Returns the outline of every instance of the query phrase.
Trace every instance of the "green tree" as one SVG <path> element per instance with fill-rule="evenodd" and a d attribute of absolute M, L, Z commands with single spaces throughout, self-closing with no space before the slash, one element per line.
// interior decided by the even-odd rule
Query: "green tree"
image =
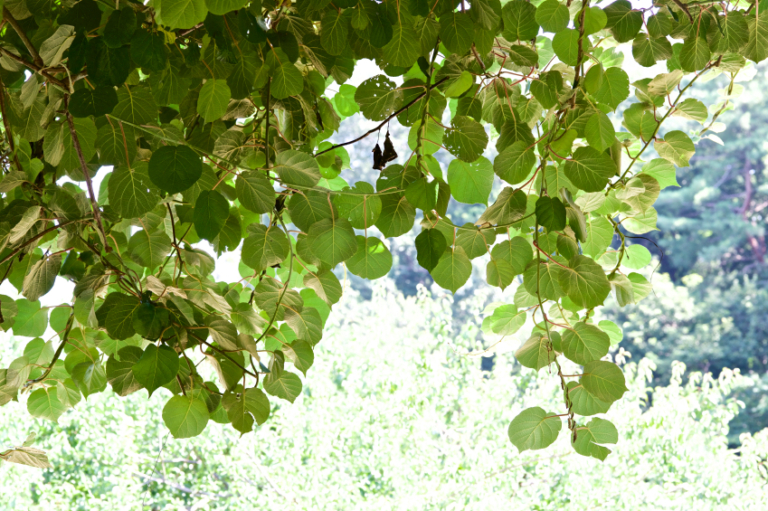
<path fill-rule="evenodd" d="M 550 366 L 565 393 L 560 413 L 533 405 L 510 422 L 509 438 L 521 450 L 543 448 L 555 441 L 564 423 L 577 453 L 603 459 L 608 452 L 598 444 L 616 441 L 616 427 L 606 420 L 581 418 L 607 408 L 628 390 L 619 366 L 603 359 L 620 330 L 610 322 L 594 323 L 594 312 L 613 291 L 620 305 L 636 303 L 651 291 L 645 276 L 635 271 L 651 260 L 627 243 L 624 230 L 639 236 L 656 228 L 655 199 L 694 154 L 694 140 L 681 130 L 661 130 L 661 123 L 674 114 L 707 119 L 707 106 L 686 95 L 702 75 L 726 74 L 732 82 L 747 62 L 764 60 L 767 5 L 663 2 L 645 10 L 621 0 L 602 8 L 581 3 L 482 0 L 426 2 L 422 0 L 262 2 L 156 0 L 150 4 L 81 1 L 74 4 L 14 2 L 3 7 L 1 109 L 6 145 L 2 194 L 0 271 L 25 298 L 2 297 L 3 328 L 33 339 L 0 375 L 3 403 L 29 391 L 28 412 L 54 421 L 77 402 L 110 386 L 121 397 L 145 388 L 150 396 L 163 386 L 173 395 L 163 406 L 162 418 L 177 439 L 201 434 L 209 421 L 227 423 L 243 434 L 267 420 L 276 398 L 293 402 L 302 391 L 301 374 L 309 370 L 331 306 L 338 301 L 342 287 L 332 270 L 343 262 L 352 274 L 371 279 L 387 274 L 393 259 L 384 240 L 410 232 L 419 214 L 418 260 L 440 286 L 455 293 L 470 279 L 473 259 L 489 254 L 486 282 L 503 290 L 519 275 L 523 276 L 513 302 L 495 308 L 484 326 L 496 335 L 513 335 L 530 317 L 537 325 L 517 356 L 523 365 L 538 370 Z M 349 162 L 346 146 L 365 143 L 392 122 L 408 127 L 410 155 L 404 165 L 389 164 L 397 155 L 389 137 L 373 150 L 373 166 L 382 171 L 374 183 L 340 177 Z M 629 42 L 641 67 L 666 60 L 667 70 L 631 84 L 638 102 L 623 112 L 626 131 L 618 131 L 607 115 L 628 101 L 631 89 L 617 44 Z M 220 283 L 212 277 L 217 261 L 197 244 L 207 242 L 218 255 L 241 247 L 240 280 Z M 352 140 L 331 142 L 342 118 L 358 111 L 375 126 Z M 51 311 L 39 304 L 59 275 L 75 283 L 73 300 Z M 354 88 L 345 84 L 360 59 L 373 60 L 382 72 Z M 483 209 L 471 223 L 454 224 L 448 211 L 451 198 Z M 217 381 L 206 380 L 196 368 L 205 359 L 216 368 Z M 57 346 L 40 338 L 49 325 L 59 335 Z M 440 166 L 434 154 L 451 154 L 447 169 Z M 492 141 L 498 154 L 493 161 L 483 156 Z M 584 368 L 564 373 L 566 360 Z M 506 185 L 491 199 L 494 180 Z M 660 157 L 646 162 L 651 146 Z M 714 105 L 713 121 L 725 105 Z"/>

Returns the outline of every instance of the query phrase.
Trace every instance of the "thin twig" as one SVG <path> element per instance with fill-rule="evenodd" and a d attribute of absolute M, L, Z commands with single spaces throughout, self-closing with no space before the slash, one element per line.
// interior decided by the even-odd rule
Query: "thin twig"
<path fill-rule="evenodd" d="M 3 117 L 3 121 L 6 137 L 8 141 L 9 147 L 12 153 L 14 162 L 18 171 L 24 171 L 19 161 L 16 151 L 10 124 L 6 109 L 5 98 L 5 87 L 0 76 L 0 113 Z"/>
<path fill-rule="evenodd" d="M 47 378 L 51 371 L 63 352 L 64 347 L 68 341 L 68 337 L 72 327 L 74 319 L 74 307 L 68 319 L 62 340 L 53 358 L 45 372 L 40 377 L 33 380 L 29 380 L 26 385 L 27 386 L 43 381 Z"/>
<path fill-rule="evenodd" d="M 17 21 L 6 7 L 3 7 L 3 17 L 13 28 L 24 44 L 34 61 L 36 65 L 40 67 L 44 66 L 44 62 L 28 37 Z"/>
<path fill-rule="evenodd" d="M 106 234 L 104 230 L 101 218 L 101 214 L 94 190 L 92 182 L 76 131 L 72 115 L 69 111 L 69 98 L 66 94 L 64 99 L 65 103 L 66 116 L 73 144 L 79 159 L 86 182 L 92 206 L 95 221 L 102 237 L 102 241 L 106 252 L 112 252 L 112 248 L 108 244 Z"/>
<path fill-rule="evenodd" d="M 421 94 L 389 116 L 378 125 L 362 135 L 352 140 L 331 146 L 331 147 L 315 154 L 316 157 L 327 152 L 335 150 L 336 148 L 352 144 L 364 139 L 372 134 L 377 132 L 387 124 L 392 119 L 407 109 L 421 99 L 428 93 L 426 91 L 436 87 L 448 79 L 448 77 L 445 77 L 429 87 Z"/>

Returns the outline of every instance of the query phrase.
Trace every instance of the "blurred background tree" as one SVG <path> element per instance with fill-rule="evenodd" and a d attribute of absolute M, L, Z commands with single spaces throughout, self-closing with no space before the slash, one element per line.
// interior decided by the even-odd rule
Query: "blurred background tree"
<path fill-rule="evenodd" d="M 50 511 L 136 509 L 235 510 L 463 510 L 511 509 L 712 510 L 752 511 L 763 507 L 768 494 L 764 463 L 768 454 L 768 431 L 742 435 L 740 449 L 729 449 L 726 440 L 727 425 L 740 408 L 729 392 L 744 379 L 739 373 L 724 369 L 719 378 L 688 372 L 681 362 L 671 365 L 669 385 L 655 388 L 649 385 L 654 365 L 649 359 L 630 361 L 617 351 L 612 358 L 623 365 L 630 391 L 606 416 L 620 425 L 621 440 L 604 463 L 573 454 L 565 434 L 547 451 L 519 451 L 510 447 L 505 430 L 510 418 L 529 405 L 554 406 L 561 398 L 559 386 L 548 374 L 521 368 L 509 352 L 498 357 L 492 371 L 481 370 L 478 321 L 457 322 L 452 309 L 461 306 L 476 318 L 491 296 L 480 291 L 456 304 L 444 290 L 420 288 L 415 296 L 403 297 L 390 280 L 375 283 L 367 300 L 351 289 L 338 305 L 340 314 L 331 315 L 312 377 L 294 405 L 279 405 L 270 422 L 241 438 L 234 430 L 213 423 L 205 435 L 185 440 L 171 439 L 156 411 L 163 398 L 160 391 L 148 401 L 139 394 L 122 399 L 109 392 L 88 397 L 89 407 L 78 407 L 64 414 L 58 423 L 34 419 L 38 446 L 47 451 L 56 468 L 46 471 L 8 463 L 0 465 L 0 509 L 29 509 Z M 0 442 L 21 441 L 31 424 L 13 419 L 24 413 L 24 403 L 11 403 L 9 412 L 0 416 Z M 0 344 L 0 356 L 20 347 L 13 342 Z"/>

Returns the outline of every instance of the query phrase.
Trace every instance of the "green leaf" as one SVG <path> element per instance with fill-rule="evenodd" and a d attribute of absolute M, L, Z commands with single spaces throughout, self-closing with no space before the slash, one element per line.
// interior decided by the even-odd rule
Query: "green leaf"
<path fill-rule="evenodd" d="M 552 198 L 544 196 L 537 199 L 536 206 L 536 216 L 538 223 L 549 231 L 559 231 L 564 229 L 566 225 L 566 210 L 559 198 Z"/>
<path fill-rule="evenodd" d="M 499 27 L 501 20 L 501 6 L 499 0 L 476 0 L 471 5 L 469 12 L 474 21 L 485 30 L 494 30 Z"/>
<path fill-rule="evenodd" d="M 165 258 L 170 252 L 172 247 L 171 240 L 165 232 L 159 230 L 149 233 L 143 229 L 135 233 L 131 238 L 128 244 L 128 252 L 132 260 L 136 263 L 147 268 L 152 269 L 156 268 L 163 262 Z"/>
<path fill-rule="evenodd" d="M 307 273 L 304 277 L 303 284 L 309 288 L 315 291 L 318 297 L 330 305 L 337 303 L 342 295 L 342 287 L 337 277 L 330 271 L 325 271 L 316 273 Z"/>
<path fill-rule="evenodd" d="M 615 110 L 629 95 L 629 79 L 627 73 L 619 67 L 610 67 L 603 74 L 603 78 L 600 86 L 595 96 L 598 102 L 611 106 Z"/>
<path fill-rule="evenodd" d="M 344 219 L 324 219 L 312 225 L 308 234 L 308 239 L 312 252 L 323 262 L 332 267 L 354 256 L 358 249 L 358 244 L 352 227 L 348 220 Z"/>
<path fill-rule="evenodd" d="M 562 427 L 562 420 L 554 414 L 546 412 L 541 407 L 533 407 L 525 410 L 516 416 L 511 422 L 508 429 L 508 435 L 510 440 L 518 449 L 521 452 L 529 449 L 536 450 L 545 448 L 554 443 Z"/>
<path fill-rule="evenodd" d="M 416 180 L 409 184 L 405 192 L 405 196 L 409 203 L 415 207 L 429 212 L 435 208 L 439 197 L 439 182 L 436 180 L 430 181 L 425 177 Z"/>
<path fill-rule="evenodd" d="M 202 399 L 180 395 L 172 397 L 164 406 L 162 414 L 163 420 L 174 438 L 181 439 L 194 437 L 199 435 L 203 432 L 209 421 L 209 412 L 205 403 Z"/>
<path fill-rule="evenodd" d="M 614 233 L 613 225 L 607 218 L 590 216 L 586 221 L 587 228 L 586 231 L 586 241 L 582 243 L 582 247 L 583 253 L 594 258 L 601 256 L 610 245 L 613 239 Z"/>
<path fill-rule="evenodd" d="M 255 388 L 245 390 L 245 407 L 247 411 L 251 413 L 256 421 L 259 425 L 264 424 L 268 418 L 270 413 L 270 404 L 268 398 L 261 389 Z"/>
<path fill-rule="evenodd" d="M 677 181 L 676 176 L 676 170 L 673 164 L 664 159 L 656 158 L 643 165 L 642 169 L 642 173 L 650 176 L 657 180 L 661 189 L 671 186 L 680 186 Z"/>
<path fill-rule="evenodd" d="M 570 14 L 567 7 L 556 0 L 546 0 L 539 5 L 536 11 L 535 20 L 541 26 L 543 30 L 548 32 L 557 33 L 565 29 L 570 21 Z"/>
<path fill-rule="evenodd" d="M 564 172 L 569 181 L 582 190 L 589 192 L 597 192 L 603 190 L 608 183 L 609 179 L 616 174 L 617 168 L 613 160 L 610 156 L 591 147 L 580 147 L 574 153 L 572 158 L 566 161 Z"/>
<path fill-rule="evenodd" d="M 217 191 L 213 190 L 211 191 L 202 191 L 199 195 L 196 202 L 193 214 L 195 229 L 199 237 L 211 241 L 220 233 L 229 215 L 229 203 L 223 195 Z"/>
<path fill-rule="evenodd" d="M 615 137 L 615 130 L 613 125 L 607 115 L 600 111 L 596 111 L 588 120 L 585 127 L 585 137 L 590 146 L 598 151 L 603 152 L 614 144 Z"/>
<path fill-rule="evenodd" d="M 139 67 L 152 71 L 159 72 L 165 69 L 168 58 L 169 50 L 165 43 L 165 36 L 161 33 L 156 33 L 143 30 L 136 30 L 131 40 L 131 56 L 133 60 Z"/>
<path fill-rule="evenodd" d="M 34 337 L 38 337 L 43 335 L 48 325 L 48 309 L 42 309 L 39 301 L 31 301 L 19 298 L 16 302 L 18 312 L 13 325 L 13 333 L 19 336 Z"/>
<path fill-rule="evenodd" d="M 236 179 L 236 191 L 237 197 L 241 204 L 247 209 L 258 214 L 268 213 L 275 207 L 275 192 L 273 186 L 262 171 L 255 170 L 253 171 L 241 172 Z"/>
<path fill-rule="evenodd" d="M 603 10 L 596 6 L 592 6 L 587 9 L 585 13 L 584 26 L 584 31 L 585 35 L 591 35 L 605 28 L 607 21 L 607 16 Z M 574 21 L 578 27 L 578 19 Z"/>
<path fill-rule="evenodd" d="M 67 408 L 60 400 L 58 396 L 58 392 L 56 387 L 47 387 L 38 389 L 31 393 L 27 402 L 27 409 L 31 416 L 47 419 L 54 422 L 58 422 L 58 418 L 65 412 Z"/>
<path fill-rule="evenodd" d="M 625 378 L 620 368 L 615 363 L 604 361 L 594 361 L 585 365 L 583 375 L 580 379 L 580 383 L 588 393 L 597 399 L 606 403 L 611 403 L 621 398 L 624 393 L 628 390 L 625 384 Z"/>
<path fill-rule="evenodd" d="M 425 229 L 415 238 L 415 244 L 417 251 L 417 261 L 420 266 L 431 272 L 437 265 L 448 246 L 447 242 L 443 234 L 438 229 Z"/>
<path fill-rule="evenodd" d="M 749 59 L 757 63 L 768 58 L 768 16 L 747 16 L 748 36 L 747 44 L 743 51 L 745 56 Z"/>
<path fill-rule="evenodd" d="M 111 87 L 123 85 L 131 72 L 130 51 L 127 46 L 115 48 L 111 48 L 107 46 L 103 37 L 96 37 L 89 40 L 86 58 L 89 80 L 97 86 Z"/>
<path fill-rule="evenodd" d="M 197 112 L 203 118 L 206 123 L 211 122 L 220 118 L 226 113 L 229 102 L 231 98 L 231 91 L 225 80 L 219 79 L 209 79 L 204 84 L 199 93 L 197 105 Z"/>
<path fill-rule="evenodd" d="M 664 140 L 655 140 L 654 147 L 660 156 L 680 167 L 685 167 L 689 166 L 689 161 L 695 152 L 695 148 L 693 143 L 690 138 L 684 132 L 675 130 L 669 132 L 664 136 Z"/>
<path fill-rule="evenodd" d="M 101 116 L 112 112 L 118 102 L 117 94 L 113 87 L 98 87 L 92 90 L 86 88 L 78 90 L 70 96 L 70 112 L 73 117 Z"/>
<path fill-rule="evenodd" d="M 692 98 L 688 98 L 677 105 L 677 106 L 672 115 L 678 116 L 697 121 L 703 124 L 708 117 L 708 112 L 706 106 L 699 100 Z"/>
<path fill-rule="evenodd" d="M 382 51 L 384 57 L 391 65 L 409 68 L 415 63 L 420 54 L 420 45 L 418 39 L 414 37 L 413 30 L 399 23 L 393 27 L 393 33 L 392 37 L 387 44 L 383 46 Z"/>
<path fill-rule="evenodd" d="M 604 461 L 611 450 L 599 444 L 603 444 L 607 443 L 614 444 L 618 442 L 618 432 L 615 427 L 610 421 L 598 418 L 594 418 L 585 427 L 577 429 L 577 435 L 576 439 L 573 443 L 574 450 L 578 453 L 585 456 L 589 456 Z"/>
<path fill-rule="evenodd" d="M 536 295 L 538 290 L 541 294 L 543 298 L 556 300 L 563 296 L 564 292 L 559 283 L 561 273 L 566 270 L 554 263 L 540 263 L 534 259 L 526 268 L 523 274 L 523 283 L 527 291 L 532 295 Z"/>
<path fill-rule="evenodd" d="M 729 13 L 729 15 L 722 20 L 723 37 L 727 45 L 729 51 L 736 53 L 743 49 L 749 43 L 750 31 L 746 17 Z"/>
<path fill-rule="evenodd" d="M 355 229 L 365 229 L 373 225 L 381 214 L 381 200 L 372 186 L 364 181 L 359 181 L 350 189 L 348 193 L 334 197 L 334 203 L 339 209 L 339 213 L 342 217 L 346 217 Z"/>
<path fill-rule="evenodd" d="M 22 289 L 22 294 L 29 300 L 34 302 L 49 292 L 52 288 L 55 282 L 56 277 L 61 267 L 61 254 L 53 254 L 40 260 L 33 265 L 28 274 L 24 277 Z"/>
<path fill-rule="evenodd" d="M 248 0 L 205 0 L 205 4 L 210 13 L 220 16 L 223 16 L 232 11 L 240 10 L 248 4 Z"/>
<path fill-rule="evenodd" d="M 505 187 L 500 193 L 496 200 L 481 216 L 478 222 L 483 223 L 487 222 L 492 224 L 501 225 L 509 225 L 519 220 L 525 216 L 527 205 L 527 197 L 522 190 L 515 190 L 510 187 Z"/>
<path fill-rule="evenodd" d="M 634 39 L 632 50 L 633 56 L 638 63 L 645 67 L 650 67 L 654 65 L 658 62 L 672 58 L 673 54 L 673 49 L 666 37 L 650 37 L 645 34 L 640 34 Z"/>
<path fill-rule="evenodd" d="M 529 47 L 521 45 L 510 45 L 508 52 L 509 58 L 511 61 L 520 66 L 524 66 L 529 67 L 537 65 L 539 58 L 537 53 Z"/>
<path fill-rule="evenodd" d="M 131 88 L 127 87 L 120 87 L 117 92 L 118 99 L 118 103 L 113 110 L 111 116 L 135 125 L 141 125 L 150 123 L 156 121 L 158 115 L 157 108 L 155 101 L 149 88 L 140 86 Z"/>
<path fill-rule="evenodd" d="M 703 69 L 709 62 L 711 54 L 708 44 L 706 40 L 695 36 L 686 39 L 680 50 L 679 59 L 680 65 L 684 71 L 691 72 L 697 71 Z"/>
<path fill-rule="evenodd" d="M 464 69 L 455 80 L 449 80 L 447 86 L 444 91 L 444 95 L 447 97 L 458 97 L 463 95 L 473 84 L 474 79 L 471 73 L 470 73 Z"/>
<path fill-rule="evenodd" d="M 492 258 L 505 260 L 510 263 L 515 275 L 521 275 L 533 258 L 532 248 L 528 240 L 520 236 L 516 236 L 509 239 L 505 240 L 495 245 L 491 252 Z"/>
<path fill-rule="evenodd" d="M 559 283 L 565 293 L 574 303 L 583 308 L 590 309 L 602 304 L 610 292 L 610 285 L 600 265 L 588 257 L 576 254 L 569 262 L 567 270 L 563 268 L 559 275 Z"/>
<path fill-rule="evenodd" d="M 445 133 L 443 139 L 443 144 L 451 153 L 465 162 L 474 162 L 482 155 L 488 142 L 488 137 L 482 125 L 476 121 L 466 116 L 455 116 L 452 121 L 452 128 Z"/>
<path fill-rule="evenodd" d="M 476 161 L 469 163 L 456 159 L 449 164 L 448 173 L 448 183 L 451 187 L 451 191 L 455 200 L 469 204 L 477 203 L 486 204 L 491 191 L 494 177 L 493 166 L 490 161 L 483 157 L 479 157 Z"/>
<path fill-rule="evenodd" d="M 552 46 L 555 53 L 560 60 L 567 65 L 574 66 L 578 64 L 579 44 L 580 32 L 573 29 L 565 29 L 555 34 L 553 39 Z"/>
<path fill-rule="evenodd" d="M 483 330 L 492 332 L 496 334 L 505 336 L 514 334 L 525 324 L 527 317 L 527 312 L 524 310 L 518 310 L 516 306 L 512 304 L 502 305 L 496 308 L 491 316 L 487 318 L 483 323 Z"/>
<path fill-rule="evenodd" d="M 276 165 L 274 169 L 277 173 L 280 179 L 286 184 L 297 187 L 308 188 L 314 187 L 319 181 L 321 177 L 318 164 L 312 156 L 295 150 L 287 150 L 279 153 L 276 158 Z"/>
<path fill-rule="evenodd" d="M 623 259 L 622 260 L 622 266 L 631 269 L 639 270 L 651 263 L 652 257 L 650 251 L 642 245 L 634 244 L 626 247 Z"/>
<path fill-rule="evenodd" d="M 491 258 L 491 259 L 486 266 L 486 280 L 488 284 L 496 287 L 500 287 L 503 290 L 511 284 L 515 276 L 515 272 L 508 260 Z"/>
<path fill-rule="evenodd" d="M 162 344 L 159 348 L 153 344 L 149 344 L 144 351 L 140 359 L 133 365 L 132 370 L 135 378 L 143 387 L 147 389 L 150 396 L 158 388 L 171 382 L 176 376 L 179 370 L 179 355 L 171 348 Z"/>
<path fill-rule="evenodd" d="M 610 346 L 610 340 L 607 334 L 602 331 L 596 326 L 582 322 L 577 322 L 572 329 L 567 329 L 562 332 L 562 342 L 563 352 L 567 358 L 581 365 L 600 359 L 607 354 Z"/>
<path fill-rule="evenodd" d="M 58 66 L 62 59 L 64 52 L 70 48 L 75 38 L 74 31 L 74 27 L 70 25 L 62 24 L 56 30 L 49 38 L 42 42 L 39 48 L 39 53 L 45 65 L 49 67 Z"/>
<path fill-rule="evenodd" d="M 114 10 L 110 15 L 104 30 L 104 38 L 107 45 L 112 48 L 116 48 L 129 43 L 133 34 L 136 29 L 136 13 L 131 7 L 127 6 L 119 10 Z"/>
<path fill-rule="evenodd" d="M 644 234 L 654 230 L 658 230 L 656 226 L 657 222 L 657 211 L 651 207 L 642 213 L 638 213 L 632 212 L 622 220 L 622 226 L 626 228 L 629 232 L 636 234 Z"/>
<path fill-rule="evenodd" d="M 169 193 L 176 193 L 184 191 L 195 184 L 202 174 L 202 162 L 199 156 L 189 147 L 183 146 L 164 146 L 153 152 L 149 161 L 148 172 L 152 183 L 161 189 Z"/>
<path fill-rule="evenodd" d="M 212 316 L 207 316 L 205 323 L 209 330 L 210 336 L 218 345 L 222 349 L 235 351 L 240 348 L 238 341 L 238 332 L 235 326 L 225 319 Z"/>
<path fill-rule="evenodd" d="M 472 21 L 467 13 L 461 12 L 454 12 L 440 16 L 440 26 L 439 35 L 442 42 L 449 51 L 460 55 L 466 53 L 471 47 L 473 41 L 474 29 Z"/>
<path fill-rule="evenodd" d="M 449 290 L 454 293 L 465 284 L 471 275 L 472 265 L 464 250 L 460 247 L 448 248 L 443 254 L 434 268 L 430 273 L 435 281 L 439 286 Z"/>
<path fill-rule="evenodd" d="M 392 256 L 389 250 L 379 238 L 356 236 L 357 244 L 357 251 L 346 263 L 350 272 L 362 278 L 373 280 L 384 276 L 388 273 L 392 266 Z"/>
<path fill-rule="evenodd" d="M 106 366 L 106 376 L 114 392 L 120 396 L 126 396 L 139 390 L 143 387 L 136 379 L 133 373 L 132 369 L 135 363 L 141 358 L 143 352 L 140 347 L 133 346 L 129 346 L 119 350 L 116 354 L 111 355 L 108 360 Z"/>
<path fill-rule="evenodd" d="M 135 142 L 135 133 L 133 128 L 119 121 L 115 120 L 110 123 L 106 123 L 98 129 L 96 141 L 96 145 L 99 155 L 99 162 L 103 164 L 125 165 L 129 166 L 135 158 L 137 150 Z M 146 175 L 146 164 L 141 162 L 144 172 Z"/>
<path fill-rule="evenodd" d="M 493 165 L 494 172 L 502 179 L 508 183 L 513 185 L 523 182 L 529 175 L 536 162 L 535 147 L 524 141 L 517 141 L 503 150 L 495 159 Z"/>
<path fill-rule="evenodd" d="M 518 40 L 523 41 L 534 39 L 539 32 L 539 26 L 536 20 L 536 8 L 533 4 L 529 3 L 524 0 L 514 0 L 504 5 L 502 12 L 502 16 L 504 23 L 503 37 L 509 41 L 514 41 Z"/>
<path fill-rule="evenodd" d="M 533 369 L 537 371 L 548 366 L 555 360 L 556 354 L 549 342 L 548 338 L 538 333 L 534 333 L 515 353 L 516 359 L 525 367 Z"/>
<path fill-rule="evenodd" d="M 322 332 L 323 320 L 316 308 L 309 307 L 304 307 L 299 313 L 289 308 L 286 310 L 285 317 L 286 324 L 293 330 L 298 338 L 306 341 L 313 346 L 319 342 L 322 338 Z"/>
<path fill-rule="evenodd" d="M 567 392 L 572 404 L 572 411 L 578 415 L 587 416 L 606 413 L 612 404 L 606 403 L 595 398 L 586 391 L 583 386 L 575 382 L 569 382 L 567 386 L 568 390 Z"/>
<path fill-rule="evenodd" d="M 290 62 L 284 62 L 275 69 L 273 73 L 270 89 L 271 95 L 278 100 L 282 100 L 292 96 L 297 96 L 304 90 L 304 81 L 301 72 L 297 69 L 295 65 Z"/>
<path fill-rule="evenodd" d="M 87 362 L 76 365 L 72 373 L 72 380 L 76 383 L 77 387 L 86 399 L 89 395 L 98 393 L 106 389 L 107 379 L 103 366 L 97 361 L 96 363 Z"/>
<path fill-rule="evenodd" d="M 132 324 L 137 334 L 147 339 L 156 340 L 161 336 L 170 323 L 170 318 L 168 310 L 164 307 L 155 305 L 151 303 L 143 303 L 133 312 Z"/>
<path fill-rule="evenodd" d="M 205 0 L 161 0 L 160 7 L 160 12 L 163 23 L 173 29 L 189 29 L 204 21 L 208 12 Z"/>
<path fill-rule="evenodd" d="M 402 100 L 402 92 L 396 87 L 395 83 L 386 78 L 384 75 L 379 75 L 362 82 L 355 92 L 354 97 L 355 101 L 359 106 L 360 110 L 367 119 L 375 121 L 381 121 L 394 112 Z"/>
<path fill-rule="evenodd" d="M 410 231 L 413 226 L 416 212 L 413 206 L 409 203 L 405 197 L 399 197 L 394 194 L 389 194 L 382 197 L 382 207 L 381 214 L 375 224 L 385 237 L 395 237 L 400 236 Z"/>
<path fill-rule="evenodd" d="M 288 358 L 293 362 L 295 367 L 301 371 L 306 376 L 307 370 L 311 367 L 314 362 L 314 353 L 311 346 L 308 342 L 298 339 L 300 340 L 294 340 L 290 345 L 284 346 L 282 348 Z"/>
<path fill-rule="evenodd" d="M 345 16 L 340 12 L 331 9 L 324 14 L 321 23 L 321 44 L 330 55 L 340 55 L 347 45 L 349 20 L 349 16 Z"/>
<path fill-rule="evenodd" d="M 242 249 L 242 259 L 245 264 L 252 268 L 258 273 L 285 260 L 289 253 L 290 249 L 289 242 L 284 232 L 276 227 L 267 227 L 263 225 L 259 225 L 250 228 L 252 233 L 245 239 Z"/>
<path fill-rule="evenodd" d="M 643 21 L 643 15 L 641 11 L 637 10 L 633 10 L 632 4 L 626 0 L 618 0 L 603 9 L 607 17 L 606 28 L 610 29 L 617 42 L 626 42 L 632 40 L 642 27 Z"/>
<path fill-rule="evenodd" d="M 298 375 L 284 371 L 273 371 L 264 378 L 264 389 L 269 394 L 293 403 L 302 390 L 302 383 Z"/>

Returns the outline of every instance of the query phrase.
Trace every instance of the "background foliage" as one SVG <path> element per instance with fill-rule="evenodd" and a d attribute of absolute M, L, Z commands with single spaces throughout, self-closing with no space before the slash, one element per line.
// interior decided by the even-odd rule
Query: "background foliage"
<path fill-rule="evenodd" d="M 454 321 L 451 299 L 438 292 L 405 298 L 386 282 L 374 285 L 372 299 L 363 301 L 351 290 L 329 323 L 314 374 L 296 403 L 278 408 L 269 424 L 242 438 L 228 427 L 216 425 L 198 438 L 183 440 L 170 439 L 157 410 L 165 398 L 158 392 L 148 401 L 140 394 L 123 399 L 108 393 L 88 398 L 89 407 L 78 407 L 61 417 L 58 425 L 39 419 L 32 425 L 19 420 L 26 412 L 22 404 L 3 415 L 0 439 L 5 445 L 20 441 L 32 427 L 41 435 L 36 445 L 48 451 L 56 469 L 43 471 L 11 464 L 0 465 L 2 509 L 142 509 L 178 509 L 333 509 L 485 509 L 489 507 L 609 509 L 759 509 L 766 496 L 763 460 L 768 456 L 768 438 L 764 433 L 743 436 L 740 450 L 728 449 L 725 435 L 729 419 L 737 412 L 737 404 L 724 396 L 742 377 L 728 371 L 718 379 L 696 375 L 689 380 L 678 363 L 669 386 L 652 389 L 648 383 L 653 365 L 647 359 L 622 366 L 628 378 L 629 395 L 610 410 L 607 417 L 623 427 L 615 452 L 603 464 L 575 455 L 562 435 L 549 451 L 518 453 L 507 441 L 505 427 L 519 409 L 543 403 L 552 407 L 562 398 L 551 376 L 521 368 L 511 357 L 501 355 L 491 373 L 480 368 L 479 357 L 462 355 L 464 349 L 477 349 L 478 323 Z M 477 316 L 489 297 L 482 292 L 458 305 Z M 617 489 L 616 478 L 628 483 Z"/>

